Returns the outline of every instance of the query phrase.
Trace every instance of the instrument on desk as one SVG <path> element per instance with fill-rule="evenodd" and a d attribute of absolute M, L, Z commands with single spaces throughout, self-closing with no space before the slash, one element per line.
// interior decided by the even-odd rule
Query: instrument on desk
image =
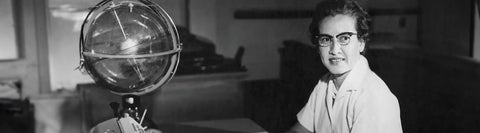
<path fill-rule="evenodd" d="M 137 122 L 132 118 L 128 116 L 120 118 L 113 118 L 103 122 L 94 127 L 90 132 L 91 133 L 145 133 L 145 131 L 146 127 L 142 127 L 140 123 Z"/>
<path fill-rule="evenodd" d="M 91 129 L 90 133 L 161 133 L 161 131 L 154 129 L 148 129 L 147 131 L 147 126 L 142 126 L 144 120 L 147 113 L 147 109 L 144 109 L 141 115 L 139 113 L 142 107 L 140 105 L 140 97 L 135 95 L 123 95 L 122 98 L 122 103 L 123 109 L 119 110 L 120 104 L 116 102 L 111 102 L 110 105 L 114 115 L 114 117 L 101 123 L 97 125 Z"/>
<path fill-rule="evenodd" d="M 133 118 L 129 117 L 125 117 L 123 118 L 113 118 L 103 122 L 91 129 L 90 133 L 162 133 L 158 130 L 150 129 L 146 130 L 147 127 L 142 127 L 140 123 L 136 122 Z"/>
<path fill-rule="evenodd" d="M 147 131 L 147 127 L 143 127 L 141 124 L 143 121 L 144 117 L 146 113 L 146 109 L 142 115 L 142 119 L 138 122 L 127 113 L 125 113 L 123 117 L 117 118 L 112 118 L 108 120 L 101 123 L 100 123 L 90 130 L 90 133 L 161 133 L 161 131 L 153 129 L 148 129 Z"/>

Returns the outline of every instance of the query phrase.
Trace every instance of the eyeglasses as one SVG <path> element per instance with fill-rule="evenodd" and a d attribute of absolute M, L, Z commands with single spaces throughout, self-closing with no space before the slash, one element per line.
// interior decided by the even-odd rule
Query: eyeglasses
<path fill-rule="evenodd" d="M 317 35 L 313 36 L 313 42 L 317 45 L 321 47 L 328 47 L 332 45 L 333 45 L 334 39 L 333 39 L 334 37 L 330 35 L 324 34 L 319 34 L 321 35 Z M 338 42 L 341 46 L 345 46 L 349 44 L 351 36 L 356 35 L 357 35 L 357 33 L 349 32 L 344 32 L 337 35 L 336 36 Z"/>

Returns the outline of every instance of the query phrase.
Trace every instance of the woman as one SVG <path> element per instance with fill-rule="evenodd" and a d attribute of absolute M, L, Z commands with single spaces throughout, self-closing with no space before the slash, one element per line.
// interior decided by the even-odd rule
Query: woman
<path fill-rule="evenodd" d="M 291 132 L 308 132 L 331 133 L 401 133 L 402 129 L 401 125 L 399 104 L 396 98 L 390 91 L 386 84 L 375 73 L 370 70 L 367 59 L 363 55 L 368 37 L 368 28 L 367 21 L 368 15 L 355 1 L 343 0 L 327 0 L 317 5 L 310 27 L 310 31 L 312 38 L 312 43 L 317 46 L 323 65 L 330 71 L 320 79 L 304 108 L 297 115 L 298 123 L 292 127 Z"/>

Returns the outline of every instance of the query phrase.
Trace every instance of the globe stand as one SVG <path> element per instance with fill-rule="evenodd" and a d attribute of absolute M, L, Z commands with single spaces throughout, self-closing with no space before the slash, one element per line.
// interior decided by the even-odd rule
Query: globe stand
<path fill-rule="evenodd" d="M 144 117 L 146 113 L 146 109 L 142 112 L 139 111 L 142 110 L 140 100 L 140 96 L 134 95 L 123 95 L 121 99 L 122 99 L 122 104 L 123 108 L 120 112 L 119 114 L 127 114 L 135 120 L 137 121 L 141 124 L 143 121 Z M 115 116 L 118 117 L 120 116 Z M 140 114 L 141 113 L 143 114 Z"/>
<path fill-rule="evenodd" d="M 151 123 L 146 122 L 145 117 L 148 109 L 143 109 L 141 106 L 140 96 L 134 95 L 123 95 L 121 99 L 123 108 L 119 111 L 119 103 L 115 102 L 110 102 L 110 106 L 115 117 L 98 124 L 90 130 L 90 133 L 142 133 L 146 132 L 148 127 Z M 157 129 L 150 128 L 148 131 L 150 133 L 162 133 Z"/>

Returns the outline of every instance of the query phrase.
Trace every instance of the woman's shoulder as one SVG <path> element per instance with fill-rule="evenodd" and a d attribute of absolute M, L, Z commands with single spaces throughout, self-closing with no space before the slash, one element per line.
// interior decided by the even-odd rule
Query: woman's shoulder
<path fill-rule="evenodd" d="M 367 99 L 378 100 L 387 100 L 396 101 L 396 99 L 395 95 L 391 92 L 389 87 L 388 86 L 378 75 L 373 72 L 370 72 L 364 79 L 362 86 L 361 92 L 363 96 L 368 97 Z"/>

